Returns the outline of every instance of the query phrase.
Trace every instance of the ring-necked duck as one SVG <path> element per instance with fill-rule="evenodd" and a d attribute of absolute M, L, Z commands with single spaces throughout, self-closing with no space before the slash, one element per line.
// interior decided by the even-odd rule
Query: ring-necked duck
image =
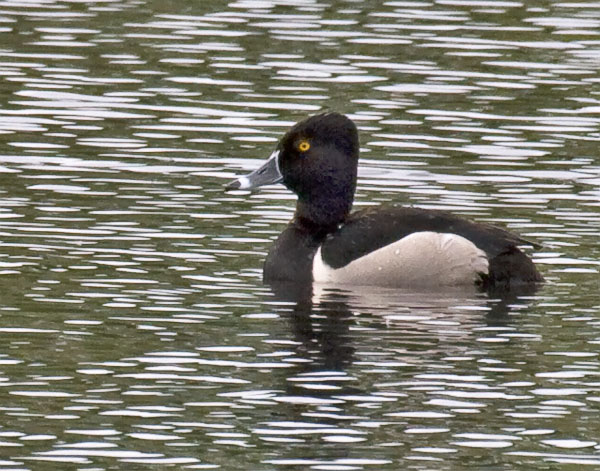
<path fill-rule="evenodd" d="M 371 207 L 350 214 L 356 186 L 359 151 L 358 133 L 355 124 L 344 115 L 332 112 L 310 117 L 294 125 L 282 138 L 273 153 L 261 168 L 227 185 L 227 189 L 251 189 L 264 185 L 281 182 L 299 197 L 294 217 L 271 248 L 264 264 L 264 281 L 327 282 L 358 285 L 379 285 L 409 288 L 436 288 L 442 286 L 476 285 L 483 289 L 508 289 L 512 286 L 544 281 L 533 263 L 517 246 L 528 242 L 511 233 L 490 225 L 472 222 L 445 212 L 398 206 Z"/>

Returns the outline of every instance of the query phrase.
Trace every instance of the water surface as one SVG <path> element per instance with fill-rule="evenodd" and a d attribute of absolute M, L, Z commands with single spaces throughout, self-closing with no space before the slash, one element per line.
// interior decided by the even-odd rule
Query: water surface
<path fill-rule="evenodd" d="M 308 1 L 171 2 L 110 0 L 93 2 L 0 2 L 0 469 L 309 469 L 322 470 L 554 468 L 600 464 L 598 434 L 600 311 L 599 283 L 600 165 L 598 160 L 599 124 L 600 7 L 594 2 L 510 1 Z M 539 291 L 499 300 L 475 293 L 420 293 L 378 289 L 316 289 L 313 297 L 261 284 L 261 266 L 268 247 L 293 214 L 293 196 L 280 185 L 252 194 L 223 192 L 223 183 L 260 165 L 287 127 L 306 116 L 329 108 L 350 115 L 361 129 L 361 159 L 356 207 L 391 202 L 445 210 L 506 227 L 543 245 L 529 250 L 548 281 Z"/>

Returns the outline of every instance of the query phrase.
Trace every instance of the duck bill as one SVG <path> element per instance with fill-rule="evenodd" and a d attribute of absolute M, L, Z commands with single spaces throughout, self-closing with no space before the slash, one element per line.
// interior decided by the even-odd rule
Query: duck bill
<path fill-rule="evenodd" d="M 280 171 L 278 159 L 279 155 L 279 151 L 277 149 L 262 166 L 253 172 L 234 181 L 226 185 L 226 190 L 236 190 L 234 189 L 251 190 L 266 185 L 278 183 L 282 182 L 283 177 Z"/>

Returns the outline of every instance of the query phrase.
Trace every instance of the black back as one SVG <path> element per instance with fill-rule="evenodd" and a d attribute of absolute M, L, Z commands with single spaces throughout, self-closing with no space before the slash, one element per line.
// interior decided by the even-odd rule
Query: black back
<path fill-rule="evenodd" d="M 393 206 L 372 207 L 351 214 L 344 225 L 327 236 L 322 248 L 322 255 L 325 262 L 333 268 L 339 268 L 369 253 L 416 232 L 426 231 L 457 234 L 469 240 L 486 254 L 490 263 L 490 273 L 483 283 L 490 285 L 525 283 L 542 281 L 542 277 L 537 271 L 530 259 L 521 252 L 517 245 L 531 244 L 517 235 L 491 225 L 473 222 L 445 212 L 392 205 Z"/>
<path fill-rule="evenodd" d="M 512 247 L 527 242 L 514 234 L 494 226 L 470 221 L 446 212 L 391 205 L 392 206 L 371 207 L 351 214 L 343 226 L 327 238 L 322 251 L 324 259 L 332 268 L 339 268 L 364 255 L 396 241 L 413 233 L 426 231 L 458 234 L 472 242 L 492 258 Z"/>

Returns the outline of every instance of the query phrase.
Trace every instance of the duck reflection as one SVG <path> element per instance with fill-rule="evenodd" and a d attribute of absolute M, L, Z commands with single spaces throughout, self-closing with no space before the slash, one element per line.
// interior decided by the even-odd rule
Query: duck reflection
<path fill-rule="evenodd" d="M 360 361 L 364 364 L 365 355 L 373 357 L 372 368 L 385 368 L 386 362 L 419 361 L 419 355 L 426 355 L 421 361 L 430 362 L 434 357 L 455 355 L 472 348 L 475 337 L 474 329 L 509 325 L 514 314 L 528 305 L 528 296 L 535 294 L 535 287 L 529 286 L 520 291 L 504 292 L 499 295 L 462 289 L 438 291 L 412 291 L 369 286 L 354 286 L 287 283 L 277 283 L 270 286 L 277 300 L 293 304 L 287 311 L 293 336 L 298 345 L 296 353 L 298 362 L 293 381 L 288 381 L 287 392 L 294 395 L 308 394 L 319 397 L 352 393 L 357 394 L 357 382 L 338 376 L 347 374 L 356 359 L 356 350 L 362 350 Z"/>
<path fill-rule="evenodd" d="M 310 359 L 310 368 L 334 371 L 344 371 L 352 362 L 354 348 L 351 344 L 350 326 L 353 322 L 353 316 L 350 306 L 348 292 L 340 290 L 333 290 L 320 299 L 314 299 L 312 286 L 288 283 L 280 283 L 271 286 L 278 299 L 293 302 L 294 306 L 290 316 L 291 326 L 294 337 L 299 344 L 304 358 Z"/>

